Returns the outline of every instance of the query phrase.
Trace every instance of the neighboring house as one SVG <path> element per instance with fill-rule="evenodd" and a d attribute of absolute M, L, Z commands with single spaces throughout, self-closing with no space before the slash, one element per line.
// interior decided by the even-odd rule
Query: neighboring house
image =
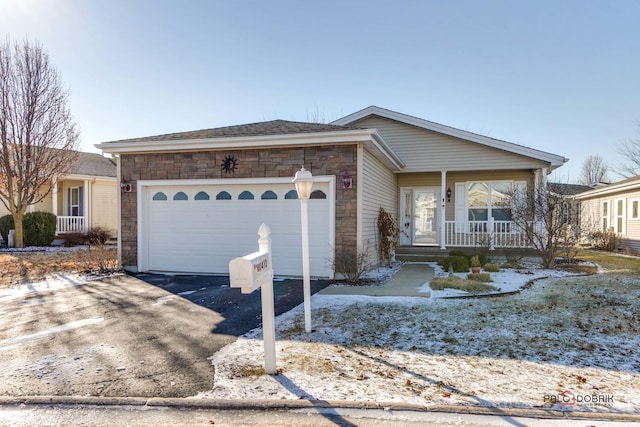
<path fill-rule="evenodd" d="M 554 183 L 548 182 L 548 190 L 562 198 L 562 205 L 560 209 L 560 212 L 562 216 L 563 223 L 568 224 L 579 231 L 581 223 L 581 204 L 579 200 L 576 200 L 576 196 L 580 194 L 593 189 L 595 187 L 584 185 L 576 184 Z"/>
<path fill-rule="evenodd" d="M 640 252 L 640 176 L 631 178 L 607 185 L 601 186 L 575 196 L 581 204 L 583 227 L 593 230 L 612 231 L 620 235 L 621 239 L 620 249 L 636 252 Z"/>
<path fill-rule="evenodd" d="M 117 231 L 117 196 L 119 189 L 115 160 L 103 156 L 97 153 L 78 152 L 78 158 L 70 167 L 66 174 L 60 177 L 47 189 L 48 195 L 39 203 L 29 206 L 28 212 L 41 211 L 54 213 L 57 217 L 57 234 L 74 232 L 84 233 L 90 228 L 98 226 L 112 230 L 114 238 Z M 1 216 L 9 213 L 4 206 L 0 204 Z"/>
<path fill-rule="evenodd" d="M 121 193 L 120 254 L 124 267 L 131 270 L 214 273 L 228 273 L 228 263 L 233 258 L 257 250 L 257 229 L 264 221 L 272 231 L 273 262 L 276 275 L 301 275 L 300 204 L 291 180 L 302 165 L 313 173 L 315 194 L 309 202 L 311 275 L 323 277 L 333 277 L 332 260 L 345 254 L 352 255 L 369 245 L 372 259 L 376 258 L 377 231 L 376 220 L 381 207 L 400 220 L 402 245 L 442 248 L 473 246 L 490 235 L 492 247 L 524 245 L 523 235 L 509 222 L 510 208 L 503 205 L 504 193 L 515 186 L 545 185 L 547 174 L 567 161 L 564 157 L 449 127 L 392 111 L 372 106 L 328 124 L 303 123 L 280 120 L 101 143 L 96 147 L 117 156 L 119 180 L 131 185 L 132 191 Z"/>

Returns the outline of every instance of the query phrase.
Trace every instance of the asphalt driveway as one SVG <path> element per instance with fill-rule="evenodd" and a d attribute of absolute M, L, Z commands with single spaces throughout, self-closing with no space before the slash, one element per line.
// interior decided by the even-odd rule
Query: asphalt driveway
<path fill-rule="evenodd" d="M 14 298 L 0 298 L 0 359 L 4 362 L 0 374 L 0 395 L 11 396 L 42 395 L 134 396 L 145 397 L 187 397 L 213 388 L 214 369 L 208 358 L 239 335 L 261 324 L 260 291 L 245 296 L 237 289 L 229 289 L 227 277 L 139 275 L 139 278 L 128 276 L 116 276 L 82 285 L 50 290 L 34 290 L 26 295 Z M 283 312 L 302 302 L 302 285 L 300 281 L 288 280 L 275 283 L 276 312 Z M 326 286 L 329 282 L 312 282 L 313 293 Z"/>

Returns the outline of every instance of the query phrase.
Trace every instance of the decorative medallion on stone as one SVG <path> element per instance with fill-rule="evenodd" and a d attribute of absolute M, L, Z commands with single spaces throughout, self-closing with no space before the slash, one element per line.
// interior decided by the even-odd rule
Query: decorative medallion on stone
<path fill-rule="evenodd" d="M 225 157 L 225 158 L 221 164 L 221 166 L 222 170 L 226 173 L 234 173 L 237 168 L 238 162 L 238 160 L 234 157 L 236 156 L 229 155 Z"/>

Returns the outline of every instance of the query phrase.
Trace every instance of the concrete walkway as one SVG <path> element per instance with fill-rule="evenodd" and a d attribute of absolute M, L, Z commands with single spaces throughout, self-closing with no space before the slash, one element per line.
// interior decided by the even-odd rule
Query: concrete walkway
<path fill-rule="evenodd" d="M 419 292 L 419 289 L 434 276 L 434 271 L 432 267 L 425 263 L 406 263 L 401 268 L 394 276 L 383 285 L 379 286 L 356 286 L 332 285 L 320 291 L 319 294 L 332 295 L 356 295 L 379 296 L 407 296 L 430 297 L 430 292 Z"/>

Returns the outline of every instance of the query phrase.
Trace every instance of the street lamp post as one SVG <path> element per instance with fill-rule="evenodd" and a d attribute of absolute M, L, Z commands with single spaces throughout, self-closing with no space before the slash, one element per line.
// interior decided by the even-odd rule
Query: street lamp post
<path fill-rule="evenodd" d="M 311 172 L 307 170 L 302 166 L 301 170 L 296 173 L 292 182 L 295 184 L 296 190 L 301 203 L 302 244 L 303 276 L 303 294 L 304 300 L 305 330 L 307 333 L 311 333 L 311 303 L 309 253 L 308 207 L 308 203 L 313 183 L 313 178 Z"/>

